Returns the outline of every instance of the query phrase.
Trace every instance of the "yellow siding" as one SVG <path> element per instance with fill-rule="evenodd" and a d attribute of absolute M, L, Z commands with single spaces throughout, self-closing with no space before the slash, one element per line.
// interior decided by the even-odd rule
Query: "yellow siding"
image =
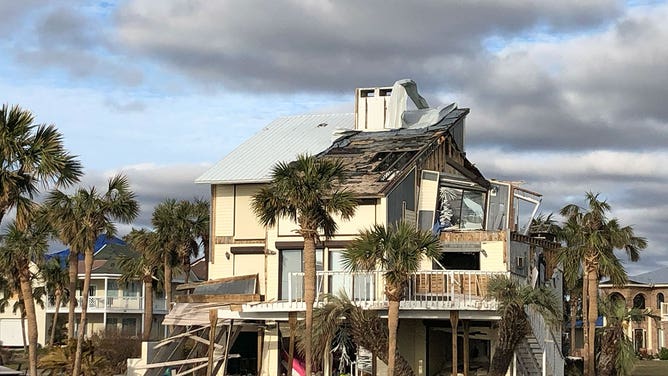
<path fill-rule="evenodd" d="M 228 245 L 216 244 L 214 247 L 214 258 L 215 262 L 209 264 L 209 279 L 214 279 L 226 277 L 229 277 L 233 275 L 233 261 L 230 253 L 229 260 L 226 256 L 229 252 L 230 246 Z"/>
<path fill-rule="evenodd" d="M 483 251 L 480 256 L 480 266 L 482 271 L 507 271 L 507 268 L 504 262 L 505 244 L 503 241 L 489 241 L 485 242 L 482 242 L 481 247 Z"/>
<path fill-rule="evenodd" d="M 214 232 L 214 236 L 233 236 L 234 232 L 234 185 L 215 185 L 214 192 L 215 196 L 213 201 L 214 203 L 214 211 L 215 219 L 214 223 L 215 227 Z"/>
<path fill-rule="evenodd" d="M 378 205 L 361 205 L 357 207 L 355 214 L 351 219 L 347 220 L 343 219 L 339 216 L 335 214 L 334 219 L 338 225 L 337 236 L 358 235 L 361 230 L 369 228 L 377 223 L 379 215 L 378 214 Z M 296 235 L 295 229 L 297 231 L 298 226 L 295 222 L 288 218 L 280 218 L 278 226 L 278 232 L 279 236 L 292 236 Z M 385 216 L 384 212 L 380 216 Z"/>
<path fill-rule="evenodd" d="M 234 215 L 236 226 L 234 226 L 234 236 L 236 240 L 251 239 L 265 239 L 265 228 L 258 221 L 251 207 L 252 196 L 257 192 L 261 185 L 257 184 L 249 184 L 247 185 L 237 185 L 234 203 Z"/>
<path fill-rule="evenodd" d="M 265 294 L 264 287 L 264 274 L 265 256 L 262 254 L 250 254 L 246 255 L 239 254 L 231 256 L 234 258 L 234 275 L 243 275 L 258 274 L 258 279 L 260 294 Z"/>

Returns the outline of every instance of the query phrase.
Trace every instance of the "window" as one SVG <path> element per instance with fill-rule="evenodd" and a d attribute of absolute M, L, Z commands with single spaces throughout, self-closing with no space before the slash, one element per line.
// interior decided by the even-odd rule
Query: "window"
<path fill-rule="evenodd" d="M 633 307 L 636 308 L 641 309 L 645 309 L 645 297 L 641 294 L 637 294 L 633 299 Z"/>
<path fill-rule="evenodd" d="M 663 293 L 658 293 L 657 296 L 657 308 L 660 309 L 661 309 L 661 304 L 664 303 L 664 297 Z"/>
<path fill-rule="evenodd" d="M 293 277 L 290 282 L 290 273 L 303 272 L 303 251 L 300 249 L 286 249 L 284 250 L 280 250 L 280 264 L 281 284 L 279 292 L 281 300 L 287 300 L 289 297 L 290 288 L 292 291 L 292 297 L 302 298 L 303 294 L 303 277 Z M 323 271 L 323 249 L 316 249 L 316 271 Z"/>
<path fill-rule="evenodd" d="M 440 209 L 439 223 L 442 230 L 463 229 L 483 229 L 484 214 L 485 193 L 477 191 L 451 187 L 441 187 L 439 191 Z"/>
<path fill-rule="evenodd" d="M 96 296 L 97 288 L 98 287 L 94 285 L 90 285 L 92 286 L 89 286 L 89 290 L 88 292 L 89 296 Z"/>
<path fill-rule="evenodd" d="M 140 290 L 139 288 L 140 284 L 136 281 L 130 281 L 132 282 L 128 282 L 123 291 L 123 296 L 126 297 L 136 297 L 140 296 Z"/>

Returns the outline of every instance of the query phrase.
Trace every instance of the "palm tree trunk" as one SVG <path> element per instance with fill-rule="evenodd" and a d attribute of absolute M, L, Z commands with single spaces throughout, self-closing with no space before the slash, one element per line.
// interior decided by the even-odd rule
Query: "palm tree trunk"
<path fill-rule="evenodd" d="M 394 376 L 395 370 L 396 359 L 397 345 L 397 337 L 399 308 L 400 302 L 395 300 L 390 300 L 388 310 L 388 361 L 387 376 Z"/>
<path fill-rule="evenodd" d="M 316 266 L 315 243 L 315 239 L 313 234 L 304 235 L 304 248 L 303 252 L 304 262 L 304 300 L 306 305 L 305 326 L 305 344 L 304 348 L 305 354 L 305 376 L 312 376 L 312 338 L 313 312 L 313 306 L 315 301 L 316 279 Z"/>
<path fill-rule="evenodd" d="M 586 364 L 585 375 L 589 375 L 593 376 L 596 375 L 595 370 L 595 338 L 596 322 L 598 318 L 598 306 L 597 302 L 598 286 L 598 279 L 597 266 L 593 265 L 587 270 L 588 288 L 589 303 L 588 306 L 587 319 L 589 326 L 587 329 L 588 333 L 589 341 L 587 345 L 586 351 L 589 357 L 588 361 Z"/>
<path fill-rule="evenodd" d="M 205 280 L 209 280 L 209 262 L 210 256 L 209 254 L 210 244 L 209 242 L 210 240 L 208 236 L 202 236 L 203 249 L 204 253 L 204 260 L 205 266 L 204 270 Z"/>
<path fill-rule="evenodd" d="M 569 344 L 570 350 L 569 352 L 571 356 L 575 356 L 576 346 L 576 340 L 575 336 L 576 334 L 576 330 L 577 306 L 578 300 L 571 294 L 570 305 L 570 325 Z"/>
<path fill-rule="evenodd" d="M 603 348 L 601 350 L 598 366 L 599 376 L 612 376 L 616 375 L 616 365 L 620 347 L 625 335 L 621 326 L 607 327 L 603 333 L 603 337 L 601 343 Z"/>
<path fill-rule="evenodd" d="M 516 306 L 506 308 L 506 311 L 499 322 L 497 342 L 494 349 L 489 372 L 489 376 L 502 376 L 506 375 L 514 354 L 515 349 L 522 339 L 532 331 L 523 306 Z"/>
<path fill-rule="evenodd" d="M 149 275 L 148 279 L 148 283 L 145 279 L 144 284 L 145 288 L 144 289 L 145 293 L 144 304 L 144 324 L 142 336 L 143 341 L 150 341 L 153 317 L 153 292 L 152 279 Z"/>
<path fill-rule="evenodd" d="M 171 305 L 173 297 L 172 296 L 172 270 L 169 258 L 169 254 L 166 254 L 163 259 L 164 267 L 164 285 L 165 295 L 167 303 L 167 311 L 169 312 L 171 309 Z"/>
<path fill-rule="evenodd" d="M 582 352 L 584 367 L 585 376 L 587 376 L 587 367 L 589 356 L 588 350 L 589 336 L 589 322 L 587 318 L 589 303 L 589 291 L 588 287 L 589 285 L 587 276 L 585 275 L 583 278 L 583 282 L 581 302 L 582 321 L 583 339 L 583 348 Z M 587 269 L 585 268 L 585 274 Z"/>
<path fill-rule="evenodd" d="M 59 288 L 55 292 L 55 309 L 54 316 L 52 322 L 51 332 L 50 336 L 49 345 L 53 345 L 55 341 L 55 336 L 60 306 L 62 302 L 62 292 Z"/>
<path fill-rule="evenodd" d="M 74 339 L 75 314 L 76 304 L 76 291 L 78 275 L 78 255 L 70 248 L 70 252 L 68 257 L 69 269 L 69 282 L 70 298 L 68 306 L 68 340 Z"/>
<path fill-rule="evenodd" d="M 30 375 L 37 375 L 37 361 L 38 331 L 36 319 L 35 304 L 32 292 L 32 284 L 30 278 L 30 274 L 29 265 L 25 264 L 20 273 L 19 277 L 23 301 L 23 309 L 27 320 L 28 332 L 28 349 L 29 369 Z"/>
<path fill-rule="evenodd" d="M 82 353 L 82 349 L 87 322 L 87 310 L 89 294 L 89 290 L 92 270 L 93 262 L 93 250 L 91 249 L 85 252 L 84 259 L 85 272 L 82 295 L 81 312 L 80 322 L 78 330 L 77 341 L 73 371 L 73 376 L 79 376 L 81 372 Z"/>

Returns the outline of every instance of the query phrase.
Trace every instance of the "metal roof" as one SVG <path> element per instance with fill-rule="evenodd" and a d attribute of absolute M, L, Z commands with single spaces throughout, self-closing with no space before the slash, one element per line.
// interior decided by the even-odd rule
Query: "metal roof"
<path fill-rule="evenodd" d="M 628 278 L 630 282 L 635 282 L 643 284 L 663 284 L 668 283 L 668 266 L 660 269 L 644 273 L 634 276 L 629 276 Z"/>
<path fill-rule="evenodd" d="M 273 121 L 260 131 L 239 146 L 195 180 L 195 183 L 220 184 L 253 183 L 270 181 L 272 167 L 278 162 L 288 162 L 296 159 L 297 155 L 306 153 L 316 155 L 329 147 L 335 139 L 333 135 L 337 129 L 351 130 L 354 126 L 354 116 L 351 112 L 346 114 L 317 114 L 282 117 Z"/>

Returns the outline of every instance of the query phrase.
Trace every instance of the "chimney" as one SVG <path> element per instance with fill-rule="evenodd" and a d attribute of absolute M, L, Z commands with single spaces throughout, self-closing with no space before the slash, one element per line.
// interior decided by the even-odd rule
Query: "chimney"
<path fill-rule="evenodd" d="M 392 91 L 392 87 L 384 87 L 380 88 L 356 88 L 355 113 L 355 129 L 365 131 L 380 131 L 385 130 L 385 126 L 387 114 L 387 109 Z"/>

